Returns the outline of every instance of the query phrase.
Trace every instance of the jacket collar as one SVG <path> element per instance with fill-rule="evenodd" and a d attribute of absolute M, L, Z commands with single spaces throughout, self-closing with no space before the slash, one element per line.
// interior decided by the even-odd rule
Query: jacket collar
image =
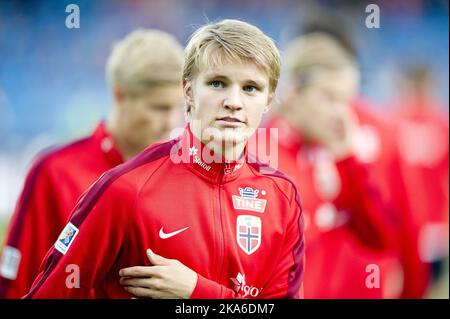
<path fill-rule="evenodd" d="M 101 152 L 105 157 L 108 162 L 114 166 L 121 164 L 124 162 L 123 156 L 117 148 L 113 138 L 107 130 L 105 123 L 102 121 L 97 124 L 97 125 L 93 133 L 92 132 L 92 137 L 95 142 L 96 146 Z"/>
<path fill-rule="evenodd" d="M 239 161 L 226 161 L 222 155 L 215 154 L 211 149 L 195 137 L 192 132 L 188 123 L 180 139 L 179 147 L 177 153 L 177 160 L 182 162 L 184 164 L 197 175 L 213 183 L 222 184 L 236 179 L 240 174 L 244 165 L 246 165 L 247 151 L 246 147 L 243 158 Z"/>

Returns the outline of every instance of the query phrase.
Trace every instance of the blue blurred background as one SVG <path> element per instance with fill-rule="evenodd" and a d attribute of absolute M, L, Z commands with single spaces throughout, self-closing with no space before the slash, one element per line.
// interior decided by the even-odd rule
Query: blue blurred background
<path fill-rule="evenodd" d="M 317 3 L 342 15 L 351 26 L 363 72 L 363 92 L 376 102 L 387 103 L 395 92 L 398 67 L 405 63 L 429 63 L 434 72 L 439 98 L 448 106 L 448 1 L 379 1 L 381 20 L 381 29 L 369 29 L 365 27 L 365 5 L 374 1 L 316 1 L 315 7 L 307 1 L 284 0 L 244 1 L 177 1 L 173 0 L 127 1 L 1 1 L 0 6 L 0 131 L 3 137 L 0 141 L 0 150 L 9 152 L 24 148 L 31 138 L 43 133 L 53 135 L 56 139 L 69 137 L 86 132 L 98 118 L 107 112 L 111 98 L 104 80 L 104 65 L 112 43 L 138 27 L 158 28 L 171 32 L 184 44 L 193 29 L 207 21 L 230 17 L 242 19 L 257 25 L 276 40 L 280 48 L 295 34 L 298 21 L 316 8 Z M 80 29 L 69 29 L 64 25 L 67 14 L 64 10 L 69 3 L 79 4 L 80 16 Z"/>
<path fill-rule="evenodd" d="M 293 37 L 298 33 L 299 25 L 312 13 L 319 10 L 330 11 L 342 17 L 350 28 L 363 75 L 362 92 L 381 108 L 386 108 L 399 91 L 399 82 L 403 65 L 427 65 L 433 72 L 433 93 L 447 110 L 449 101 L 448 61 L 448 1 L 395 0 L 391 1 L 321 1 L 265 0 L 178 1 L 174 0 L 90 1 L 0 1 L 0 137 L 0 215 L 9 215 L 22 184 L 25 171 L 32 157 L 42 148 L 54 143 L 63 142 L 87 133 L 92 129 L 96 121 L 107 114 L 112 100 L 104 78 L 104 65 L 112 44 L 137 27 L 159 28 L 171 32 L 184 44 L 192 31 L 209 20 L 228 18 L 242 19 L 258 26 L 265 32 L 275 39 L 281 49 Z M 365 21 L 368 14 L 364 10 L 369 3 L 376 3 L 380 6 L 381 24 L 379 29 L 366 28 Z M 80 7 L 80 29 L 68 29 L 65 24 L 66 16 L 66 6 L 73 3 Z"/>

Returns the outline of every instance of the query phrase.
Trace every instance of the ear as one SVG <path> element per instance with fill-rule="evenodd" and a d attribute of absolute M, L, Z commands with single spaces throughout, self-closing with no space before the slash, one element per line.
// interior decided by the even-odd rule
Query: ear
<path fill-rule="evenodd" d="M 124 90 L 120 87 L 119 86 L 115 86 L 113 89 L 113 93 L 115 101 L 120 105 L 121 103 L 125 98 L 125 94 Z"/>
<path fill-rule="evenodd" d="M 193 95 L 192 82 L 185 79 L 183 79 L 183 93 L 186 104 L 186 113 L 188 113 L 189 114 L 191 110 L 194 106 L 194 99 Z"/>

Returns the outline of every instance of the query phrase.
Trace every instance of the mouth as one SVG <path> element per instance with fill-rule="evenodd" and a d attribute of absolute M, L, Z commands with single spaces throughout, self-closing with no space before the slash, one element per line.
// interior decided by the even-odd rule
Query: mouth
<path fill-rule="evenodd" d="M 245 125 L 245 121 L 239 119 L 239 118 L 228 116 L 224 116 L 226 117 L 221 117 L 216 119 L 216 122 L 223 125 L 230 125 L 234 126 L 239 125 Z"/>

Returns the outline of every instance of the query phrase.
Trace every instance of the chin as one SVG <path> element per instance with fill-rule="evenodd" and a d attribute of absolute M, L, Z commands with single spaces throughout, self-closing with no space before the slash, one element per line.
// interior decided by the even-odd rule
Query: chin
<path fill-rule="evenodd" d="M 223 142 L 228 143 L 233 143 L 237 144 L 248 141 L 248 133 L 246 129 L 234 129 L 232 130 L 224 130 L 223 133 Z"/>
<path fill-rule="evenodd" d="M 203 137 L 202 135 L 204 141 L 210 141 L 214 140 L 220 143 L 239 143 L 246 140 L 247 135 L 245 129 L 237 128 L 212 127 L 209 127 L 203 131 Z"/>

